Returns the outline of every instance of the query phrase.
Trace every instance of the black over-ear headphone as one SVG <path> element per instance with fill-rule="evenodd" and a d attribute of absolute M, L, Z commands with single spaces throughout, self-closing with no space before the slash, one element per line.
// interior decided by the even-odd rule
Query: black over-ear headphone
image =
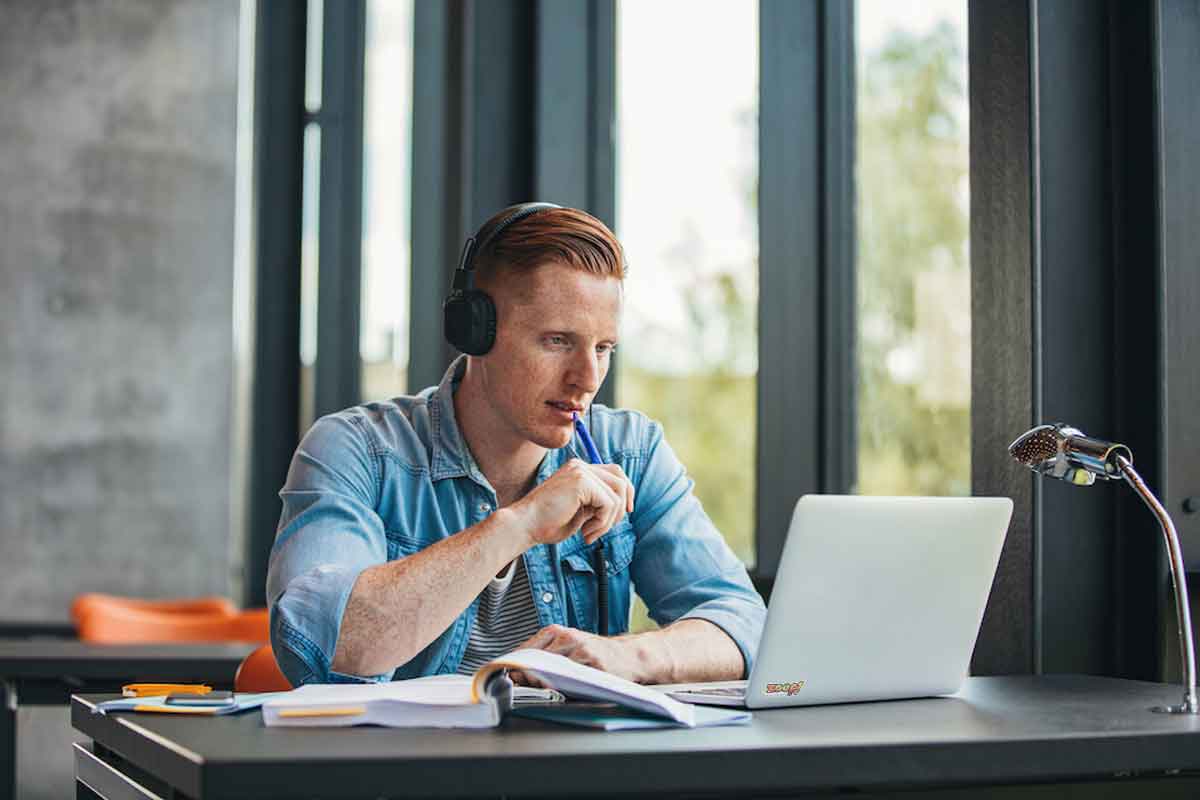
<path fill-rule="evenodd" d="M 483 228 L 467 240 L 454 275 L 451 294 L 443 302 L 443 329 L 446 340 L 461 352 L 477 356 L 486 354 L 494 344 L 497 322 L 495 303 L 486 292 L 474 288 L 474 262 L 477 254 L 484 251 L 511 225 L 542 210 L 562 208 L 552 203 L 534 202 L 515 205 L 506 210 L 510 212 L 499 221 L 485 237 Z"/>

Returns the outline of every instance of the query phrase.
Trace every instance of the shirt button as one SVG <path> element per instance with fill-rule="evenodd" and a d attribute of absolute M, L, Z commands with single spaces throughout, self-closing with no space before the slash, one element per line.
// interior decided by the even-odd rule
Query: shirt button
<path fill-rule="evenodd" d="M 554 597 L 552 593 L 547 591 L 542 594 L 542 601 L 547 604 L 552 602 Z"/>
<path fill-rule="evenodd" d="M 491 511 L 491 506 L 487 503 L 480 503 L 478 507 L 479 512 L 485 514 Z"/>

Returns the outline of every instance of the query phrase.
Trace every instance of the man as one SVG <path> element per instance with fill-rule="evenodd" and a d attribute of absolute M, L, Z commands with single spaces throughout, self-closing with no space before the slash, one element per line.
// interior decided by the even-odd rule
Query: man
<path fill-rule="evenodd" d="M 277 661 L 292 683 L 399 679 L 446 672 L 466 672 L 518 646 L 542 648 L 644 684 L 739 678 L 749 674 L 766 611 L 746 574 L 691 492 L 692 484 L 657 425 L 639 413 L 590 405 L 609 369 L 617 338 L 626 269 L 620 244 L 603 224 L 586 213 L 547 204 L 524 204 L 499 212 L 468 245 L 445 310 L 447 338 L 464 353 L 450 366 L 440 385 L 390 402 L 366 404 L 319 419 L 297 448 L 281 497 L 284 505 L 268 574 L 272 640 Z M 631 584 L 662 628 L 628 635 Z M 590 464 L 573 428 L 574 413 L 588 421 L 602 464 Z M 597 566 L 608 589 L 608 620 L 599 620 Z M 596 635 L 604 622 L 617 636 Z"/>

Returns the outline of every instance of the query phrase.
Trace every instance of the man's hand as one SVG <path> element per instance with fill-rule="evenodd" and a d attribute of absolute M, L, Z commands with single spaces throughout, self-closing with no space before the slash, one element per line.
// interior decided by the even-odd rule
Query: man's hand
<path fill-rule="evenodd" d="M 544 627 L 521 646 L 554 652 L 578 662 L 642 684 L 657 684 L 727 680 L 744 677 L 745 665 L 739 646 L 720 628 L 705 619 L 681 619 L 661 629 L 615 637 L 602 637 L 577 629 L 556 625 Z M 513 672 L 514 682 L 541 685 L 530 677 Z"/>
<path fill-rule="evenodd" d="M 637 682 L 646 682 L 652 677 L 648 664 L 643 663 L 643 655 L 634 635 L 619 637 L 603 637 L 578 629 L 557 625 L 551 625 L 541 629 L 517 649 L 531 648 L 544 650 L 562 655 L 576 662 Z M 516 682 L 537 685 L 536 680 L 515 671 L 512 676 Z"/>
<path fill-rule="evenodd" d="M 532 544 L 553 544 L 564 540 L 581 528 L 585 543 L 589 544 L 612 528 L 625 514 L 633 511 L 634 488 L 620 467 L 612 464 L 589 465 L 578 459 L 570 459 L 549 478 L 510 508 L 524 520 Z"/>

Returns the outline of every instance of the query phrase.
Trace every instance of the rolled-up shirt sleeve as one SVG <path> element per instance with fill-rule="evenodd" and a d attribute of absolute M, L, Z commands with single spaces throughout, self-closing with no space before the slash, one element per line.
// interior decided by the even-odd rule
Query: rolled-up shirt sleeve
<path fill-rule="evenodd" d="M 285 484 L 280 493 L 283 509 L 269 563 L 267 585 L 272 647 L 280 668 L 292 684 L 388 680 L 391 674 L 363 676 L 336 673 L 331 668 L 345 608 L 358 575 L 366 568 L 387 561 L 387 544 L 382 522 L 375 509 L 379 492 L 379 465 L 358 419 L 345 412 L 319 419 L 302 440 L 293 457 Z"/>
<path fill-rule="evenodd" d="M 701 618 L 719 627 L 735 642 L 744 657 L 744 678 L 752 668 L 766 616 L 765 604 L 751 582 L 744 564 L 733 553 L 692 492 L 694 483 L 665 439 L 658 423 L 651 423 L 644 465 L 637 490 L 632 522 L 638 535 L 632 574 L 636 591 L 646 604 L 651 617 L 662 626 L 683 618 Z"/>

